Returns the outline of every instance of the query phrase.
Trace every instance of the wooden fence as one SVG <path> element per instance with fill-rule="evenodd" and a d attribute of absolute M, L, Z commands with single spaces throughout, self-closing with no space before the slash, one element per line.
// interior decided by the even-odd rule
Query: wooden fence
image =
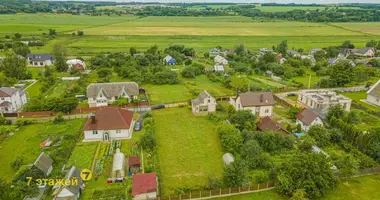
<path fill-rule="evenodd" d="M 356 172 L 357 173 L 352 176 L 354 177 L 358 177 L 363 176 L 376 174 L 380 173 L 380 166 L 378 167 L 370 168 L 360 169 Z M 338 173 L 334 174 L 340 178 L 346 178 L 346 175 L 344 174 L 342 174 L 338 172 Z"/>
<path fill-rule="evenodd" d="M 239 187 L 227 188 L 211 190 L 195 191 L 187 193 L 176 195 L 172 195 L 163 197 L 159 197 L 156 199 L 161 200 L 175 200 L 196 199 L 207 199 L 219 197 L 230 196 L 241 194 L 257 192 L 274 188 L 276 183 L 272 182 L 268 182 L 266 183 L 260 184 L 250 185 Z"/>

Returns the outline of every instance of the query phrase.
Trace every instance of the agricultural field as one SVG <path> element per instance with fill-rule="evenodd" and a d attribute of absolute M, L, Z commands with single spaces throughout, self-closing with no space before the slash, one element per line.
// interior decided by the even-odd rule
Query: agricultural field
<path fill-rule="evenodd" d="M 89 143 L 78 143 L 75 148 L 71 155 L 69 160 L 68 163 L 75 166 L 76 167 L 83 169 L 85 168 L 90 169 L 92 164 L 93 158 L 94 155 L 98 144 L 98 142 L 93 142 Z"/>
<path fill-rule="evenodd" d="M 341 27 L 347 30 L 350 30 L 359 32 L 367 34 L 378 35 L 380 35 L 380 22 L 352 22 L 350 23 L 332 23 L 332 25 Z"/>
<path fill-rule="evenodd" d="M 161 175 L 161 181 L 163 189 L 163 195 L 173 194 L 176 188 L 198 188 L 208 184 L 208 176 L 217 177 L 221 177 L 222 173 L 222 153 L 218 136 L 216 133 L 216 125 L 210 121 L 205 117 L 198 117 L 194 116 L 187 106 L 186 108 L 170 108 L 153 112 L 156 125 L 156 131 L 158 147 L 158 153 L 160 157 Z"/>
<path fill-rule="evenodd" d="M 323 6 L 260 6 L 256 8 L 264 12 L 285 12 L 293 10 L 315 10 L 320 9 L 318 10 L 323 10 L 327 7 Z M 341 9 L 360 9 L 362 8 L 356 7 L 338 7 Z"/>
<path fill-rule="evenodd" d="M 41 152 L 41 149 L 39 148 L 39 144 L 50 136 L 62 136 L 66 134 L 74 135 L 76 136 L 84 121 L 85 120 L 79 119 L 77 120 L 68 120 L 61 124 L 55 124 L 51 122 L 42 123 L 29 125 L 22 127 L 18 130 L 14 131 L 14 135 L 8 137 L 0 143 L 0 160 L 2 161 L 2 165 L 0 167 L 0 177 L 4 178 L 8 181 L 11 179 L 15 172 L 11 168 L 10 163 L 14 161 L 18 156 L 23 156 L 25 164 L 29 164 L 33 162 Z"/>

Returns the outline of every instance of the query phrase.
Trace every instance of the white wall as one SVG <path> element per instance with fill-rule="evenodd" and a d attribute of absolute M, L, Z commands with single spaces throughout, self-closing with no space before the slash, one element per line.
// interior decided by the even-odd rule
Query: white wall
<path fill-rule="evenodd" d="M 157 192 L 153 192 L 149 193 L 145 193 L 138 195 L 137 195 L 132 199 L 137 200 L 147 200 L 149 199 L 148 196 L 150 197 L 154 197 L 154 200 L 157 196 Z"/>
<path fill-rule="evenodd" d="M 13 113 L 18 111 L 22 109 L 23 105 L 27 102 L 26 94 L 24 92 L 24 95 L 20 96 L 20 91 L 16 91 L 11 97 L 6 97 L 0 98 L 0 103 L 4 102 L 5 101 L 11 102 L 11 104 L 8 108 L 8 111 L 5 110 L 5 108 L 2 108 L 1 111 L 5 113 Z"/>
<path fill-rule="evenodd" d="M 367 101 L 378 106 L 380 106 L 380 99 L 375 97 L 371 95 L 367 95 Z"/>
<path fill-rule="evenodd" d="M 301 120 L 297 119 L 296 122 L 297 126 L 299 124 L 301 125 L 301 129 L 305 131 L 306 132 L 308 132 L 311 126 L 316 125 L 323 125 L 323 122 L 322 121 L 318 116 L 309 126 L 303 123 Z"/>
<path fill-rule="evenodd" d="M 104 135 L 107 131 L 109 135 L 109 140 L 122 139 L 129 139 L 132 137 L 132 133 L 134 125 L 134 122 L 132 122 L 130 129 L 125 129 L 121 130 L 121 133 L 116 133 L 116 130 L 98 130 L 98 134 L 93 134 L 93 131 L 84 131 L 84 134 L 85 138 L 83 141 L 87 142 L 94 141 L 103 141 Z"/>

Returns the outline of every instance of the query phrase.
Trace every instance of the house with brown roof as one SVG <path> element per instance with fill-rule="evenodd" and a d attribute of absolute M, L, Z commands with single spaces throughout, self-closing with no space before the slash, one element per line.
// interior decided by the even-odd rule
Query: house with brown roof
<path fill-rule="evenodd" d="M 99 107 L 106 106 L 113 103 L 115 101 L 120 98 L 126 98 L 130 103 L 133 99 L 137 99 L 139 94 L 139 87 L 137 83 L 135 82 L 119 82 L 117 83 L 96 83 L 90 84 L 87 88 L 87 95 L 89 107 Z"/>
<path fill-rule="evenodd" d="M 229 101 L 230 104 L 233 105 L 236 110 L 249 110 L 255 115 L 259 117 L 272 116 L 273 114 L 273 106 L 275 105 L 275 101 L 272 92 L 245 92 L 247 93 L 243 93 L 239 94 L 237 97 L 231 97 Z"/>
<path fill-rule="evenodd" d="M 323 125 L 322 119 L 311 109 L 309 108 L 303 109 L 303 110 L 297 114 L 296 118 L 296 123 L 297 125 L 300 124 L 302 129 L 303 130 L 307 132 L 311 126 L 316 125 Z"/>
<path fill-rule="evenodd" d="M 15 88 L 5 87 L 1 87 L 0 90 L 0 112 L 3 113 L 14 113 L 22 109 L 23 105 L 27 103 L 27 99 L 25 91 Z"/>
<path fill-rule="evenodd" d="M 152 173 L 140 174 L 138 174 L 133 176 L 132 190 L 132 195 L 134 200 L 141 200 L 156 199 L 157 197 L 157 192 L 158 184 L 157 177 L 155 172 Z"/>
<path fill-rule="evenodd" d="M 131 172 L 133 174 L 139 173 L 140 171 L 140 157 L 138 156 L 129 156 L 128 159 L 128 164 L 129 172 Z"/>
<path fill-rule="evenodd" d="M 206 114 L 211 112 L 211 113 L 216 111 L 216 102 L 215 98 L 210 95 L 206 90 L 203 90 L 199 95 L 199 96 L 191 101 L 192 103 L 192 112 L 195 114 Z"/>
<path fill-rule="evenodd" d="M 133 118 L 133 113 L 134 112 L 114 107 L 107 107 L 99 109 L 95 114 L 90 114 L 88 119 L 84 126 L 84 142 L 97 141 L 104 141 L 126 139 L 131 139 L 132 135 L 134 123 Z"/>
<path fill-rule="evenodd" d="M 366 101 L 371 104 L 373 104 L 377 106 L 380 106 L 380 80 L 376 82 L 367 92 L 367 99 Z"/>
<path fill-rule="evenodd" d="M 261 118 L 257 124 L 257 129 L 260 131 L 270 131 L 277 132 L 285 134 L 289 134 L 291 133 L 284 128 L 283 128 L 281 124 L 276 121 L 272 119 L 268 116 Z"/>

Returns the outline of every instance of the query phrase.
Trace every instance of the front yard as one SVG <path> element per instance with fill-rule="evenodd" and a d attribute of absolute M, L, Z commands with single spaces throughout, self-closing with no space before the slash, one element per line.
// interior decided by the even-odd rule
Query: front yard
<path fill-rule="evenodd" d="M 175 193 L 176 189 L 194 188 L 195 189 L 207 185 L 209 176 L 217 177 L 221 177 L 223 171 L 222 166 L 222 153 L 218 136 L 216 132 L 216 125 L 214 124 L 205 117 L 197 117 L 193 115 L 189 108 L 173 108 L 165 109 L 153 112 L 156 125 L 156 134 L 158 146 L 158 152 L 160 159 L 162 192 L 164 196 Z"/>
<path fill-rule="evenodd" d="M 85 120 L 80 119 L 76 120 L 69 120 L 57 125 L 52 122 L 48 122 L 44 123 L 28 125 L 20 128 L 18 131 L 15 131 L 13 136 L 8 136 L 5 140 L 0 143 L 0 158 L 1 162 L 0 169 L 0 177 L 4 178 L 8 181 L 12 179 L 12 178 L 15 173 L 12 169 L 10 165 L 17 157 L 21 156 L 24 160 L 24 164 L 29 164 L 34 162 L 37 157 L 42 151 L 39 146 L 39 144 L 51 136 L 61 136 L 69 134 L 76 137 L 84 121 Z"/>

